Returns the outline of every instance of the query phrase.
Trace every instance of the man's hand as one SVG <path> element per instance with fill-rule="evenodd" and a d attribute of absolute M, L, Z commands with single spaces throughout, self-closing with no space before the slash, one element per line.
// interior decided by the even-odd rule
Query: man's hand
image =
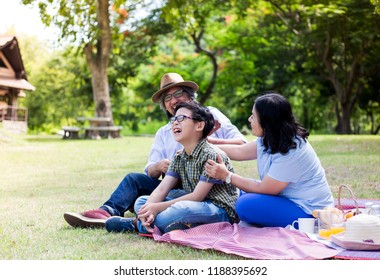
<path fill-rule="evenodd" d="M 212 135 L 215 131 L 219 129 L 221 126 L 220 122 L 217 120 L 215 120 L 214 126 L 210 133 L 209 132 L 208 136 Z"/>
<path fill-rule="evenodd" d="M 164 159 L 162 160 L 149 166 L 148 169 L 148 176 L 159 178 L 161 175 L 166 173 L 168 169 L 170 162 L 170 160 L 168 159 Z"/>
<path fill-rule="evenodd" d="M 170 164 L 171 161 L 168 159 L 164 159 L 160 161 L 156 164 L 158 165 L 157 167 L 159 171 L 160 169 L 161 173 L 166 173 Z"/>

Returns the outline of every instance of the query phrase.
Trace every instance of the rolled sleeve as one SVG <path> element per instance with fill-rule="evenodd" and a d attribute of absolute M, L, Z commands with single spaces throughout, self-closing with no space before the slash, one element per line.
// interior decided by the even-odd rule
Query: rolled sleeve
<path fill-rule="evenodd" d="M 246 143 L 247 143 L 247 139 L 245 137 L 239 130 L 236 126 L 232 124 L 230 120 L 220 111 L 217 109 L 213 107 L 209 106 L 210 111 L 213 115 L 215 119 L 219 121 L 221 125 L 221 128 L 214 132 L 211 136 L 216 138 L 223 139 L 241 139 Z"/>

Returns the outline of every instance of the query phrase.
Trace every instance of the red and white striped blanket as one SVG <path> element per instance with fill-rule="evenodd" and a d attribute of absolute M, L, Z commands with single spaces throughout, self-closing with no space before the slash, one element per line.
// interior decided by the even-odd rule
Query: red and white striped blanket
<path fill-rule="evenodd" d="M 324 259 L 333 257 L 339 252 L 319 242 L 312 240 L 305 234 L 300 232 L 279 227 L 267 227 L 263 228 L 249 227 L 242 226 L 238 224 L 223 223 L 208 224 L 185 230 L 176 230 L 162 235 L 156 227 L 153 235 L 154 241 L 172 243 L 180 245 L 188 246 L 199 249 L 211 249 L 248 258 L 264 260 L 287 260 Z"/>
<path fill-rule="evenodd" d="M 248 258 L 257 259 L 277 259 L 281 260 L 290 259 L 323 259 L 327 258 L 344 259 L 361 259 L 380 260 L 380 251 L 366 251 L 336 250 L 325 245 L 317 241 L 310 239 L 307 235 L 297 231 L 278 227 L 267 227 L 263 228 L 247 227 L 238 224 L 220 223 L 215 223 L 196 227 L 188 230 L 177 230 L 162 235 L 156 227 L 153 237 L 157 242 L 166 242 L 181 245 L 188 246 L 199 249 L 211 249 Z M 341 202 L 342 209 L 355 209 L 355 204 L 352 199 L 342 199 Z M 364 203 L 370 201 L 380 204 L 380 199 L 358 199 L 357 201 L 360 208 L 364 207 Z"/>

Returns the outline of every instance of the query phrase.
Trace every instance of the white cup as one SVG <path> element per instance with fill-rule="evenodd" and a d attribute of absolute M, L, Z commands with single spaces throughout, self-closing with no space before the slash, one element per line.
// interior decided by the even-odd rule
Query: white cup
<path fill-rule="evenodd" d="M 298 227 L 299 231 L 307 233 L 314 233 L 315 231 L 315 221 L 317 221 L 313 218 L 299 218 L 299 219 L 294 221 L 292 224 L 293 228 L 295 225 L 296 224 L 298 224 Z"/>

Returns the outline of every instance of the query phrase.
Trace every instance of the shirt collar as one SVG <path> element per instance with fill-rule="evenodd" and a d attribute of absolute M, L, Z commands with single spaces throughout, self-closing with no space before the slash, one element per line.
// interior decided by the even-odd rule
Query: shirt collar
<path fill-rule="evenodd" d="M 190 155 L 187 155 L 185 151 L 185 149 L 183 149 L 182 154 L 183 156 L 191 158 L 191 157 L 195 158 L 199 157 L 200 154 L 204 146 L 207 145 L 207 141 L 206 139 L 202 139 L 195 147 L 191 153 Z"/>
<path fill-rule="evenodd" d="M 172 127 L 170 122 L 166 124 L 163 128 L 165 131 L 171 130 Z"/>

